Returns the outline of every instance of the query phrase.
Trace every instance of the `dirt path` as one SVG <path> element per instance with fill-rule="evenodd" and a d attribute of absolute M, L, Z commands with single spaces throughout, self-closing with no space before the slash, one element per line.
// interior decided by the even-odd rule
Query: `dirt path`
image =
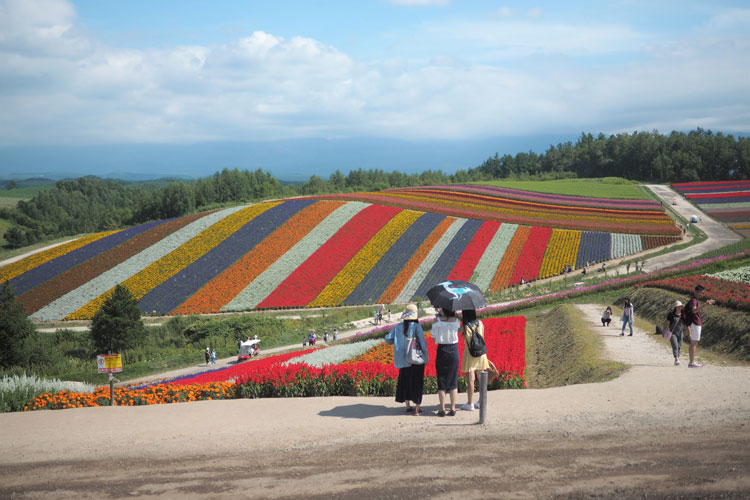
<path fill-rule="evenodd" d="M 619 337 L 619 323 L 608 328 L 599 327 L 600 306 L 581 306 L 582 317 L 602 336 L 609 358 L 632 363 L 632 369 L 612 382 L 536 390 L 493 391 L 488 395 L 487 424 L 477 426 L 477 412 L 462 411 L 455 417 L 436 417 L 437 395 L 425 395 L 426 416 L 407 416 L 391 398 L 313 398 L 217 401 L 142 407 L 96 408 L 0 415 L 3 437 L 0 446 L 0 498 L 117 498 L 151 496 L 158 498 L 394 498 L 526 498 L 557 497 L 747 498 L 750 490 L 750 368 L 713 366 L 696 369 L 673 365 L 670 350 L 653 335 L 637 329 L 634 337 Z M 414 481 L 423 486 L 415 493 Z"/>

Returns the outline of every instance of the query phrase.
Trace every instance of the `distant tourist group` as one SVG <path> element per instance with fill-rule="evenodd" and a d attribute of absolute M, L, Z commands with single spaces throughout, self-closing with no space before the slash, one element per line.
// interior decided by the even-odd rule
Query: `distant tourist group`
<path fill-rule="evenodd" d="M 688 337 L 690 342 L 688 368 L 699 368 L 703 366 L 695 360 L 698 345 L 701 339 L 703 331 L 703 326 L 701 301 L 705 294 L 705 288 L 699 284 L 694 288 L 694 292 L 688 302 L 684 304 L 678 300 L 672 304 L 666 317 L 666 321 L 663 327 L 658 326 L 656 331 L 661 333 L 665 339 L 670 341 L 675 366 L 680 366 L 681 349 L 684 337 Z M 626 327 L 630 329 L 628 336 L 633 336 L 634 306 L 629 297 L 625 297 L 621 319 L 622 325 L 620 336 L 625 336 Z M 609 326 L 613 312 L 609 305 L 604 311 L 601 316 L 602 326 Z M 708 299 L 704 303 L 711 305 L 715 303 L 714 299 Z"/>

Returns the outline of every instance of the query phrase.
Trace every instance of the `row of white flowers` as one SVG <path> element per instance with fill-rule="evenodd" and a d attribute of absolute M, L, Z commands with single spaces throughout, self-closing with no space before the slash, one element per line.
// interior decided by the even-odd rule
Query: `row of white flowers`
<path fill-rule="evenodd" d="M 249 310 L 254 308 L 273 292 L 280 284 L 345 224 L 362 210 L 371 204 L 361 202 L 347 202 L 329 215 L 288 251 L 271 265 L 225 306 L 221 310 L 227 312 Z"/>
<path fill-rule="evenodd" d="M 34 376 L 29 376 L 23 375 L 3 376 L 0 380 L 0 412 L 21 411 L 27 402 L 32 400 L 41 394 L 49 392 L 54 393 L 67 390 L 73 392 L 89 393 L 94 392 L 96 386 L 79 382 L 75 382 L 61 381 L 57 379 L 41 379 Z"/>
<path fill-rule="evenodd" d="M 721 279 L 730 281 L 743 283 L 750 284 L 750 266 L 742 267 L 713 274 L 709 275 L 710 276 Z"/>
<path fill-rule="evenodd" d="M 44 321 L 60 320 L 64 318 L 124 281 L 148 266 L 176 249 L 194 237 L 214 224 L 247 206 L 238 206 L 216 212 L 205 216 L 172 233 L 153 245 L 54 301 L 30 316 L 34 319 Z"/>
<path fill-rule="evenodd" d="M 640 252 L 643 250 L 642 241 L 639 235 L 627 234 L 611 233 L 611 258 L 614 259 L 621 258 L 625 256 Z"/>
<path fill-rule="evenodd" d="M 479 261 L 474 272 L 477 277 L 475 283 L 481 290 L 487 290 L 511 241 L 519 225 L 515 224 L 503 223 L 493 237 Z"/>
<path fill-rule="evenodd" d="M 445 232 L 425 258 L 406 284 L 397 298 L 394 303 L 402 303 L 410 301 L 412 297 L 436 262 L 461 228 L 467 221 L 467 219 L 457 219 Z"/>
<path fill-rule="evenodd" d="M 316 350 L 308 354 L 290 359 L 284 364 L 286 365 L 302 363 L 319 368 L 327 364 L 338 364 L 362 354 L 383 341 L 382 339 L 374 339 L 350 344 L 343 344 Z"/>

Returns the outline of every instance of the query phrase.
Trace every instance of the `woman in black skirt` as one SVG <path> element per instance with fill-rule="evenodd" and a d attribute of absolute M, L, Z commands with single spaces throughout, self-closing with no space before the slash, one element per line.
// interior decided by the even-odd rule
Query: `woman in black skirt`
<path fill-rule="evenodd" d="M 456 412 L 456 403 L 458 388 L 458 370 L 459 366 L 458 333 L 460 323 L 454 311 L 443 309 L 438 309 L 437 321 L 432 328 L 432 339 L 437 344 L 436 367 L 437 379 L 440 408 L 437 415 L 441 417 L 446 416 L 445 405 L 445 393 L 449 390 L 450 398 L 450 409 L 447 413 L 448 416 L 454 416 Z"/>
<path fill-rule="evenodd" d="M 396 391 L 396 402 L 405 402 L 407 413 L 421 414 L 424 412 L 420 408 L 422 400 L 424 381 L 424 372 L 425 364 L 429 362 L 427 347 L 422 329 L 418 322 L 417 305 L 409 304 L 402 315 L 403 322 L 395 326 L 385 337 L 385 342 L 394 346 L 394 366 L 399 369 L 399 373 Z M 410 364 L 407 355 L 409 340 L 413 338 L 419 343 L 423 354 L 424 364 Z M 412 401 L 415 406 L 410 405 Z"/>

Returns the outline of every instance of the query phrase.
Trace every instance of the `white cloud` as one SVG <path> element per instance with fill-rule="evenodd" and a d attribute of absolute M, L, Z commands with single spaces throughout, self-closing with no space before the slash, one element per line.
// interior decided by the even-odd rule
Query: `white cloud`
<path fill-rule="evenodd" d="M 0 145 L 154 142 L 183 143 L 212 140 L 238 141 L 302 137 L 377 137 L 462 139 L 492 136 L 591 131 L 615 132 L 620 130 L 713 127 L 729 131 L 750 131 L 750 102 L 747 94 L 750 38 L 745 34 L 728 37 L 716 30 L 680 39 L 653 36 L 623 25 L 577 25 L 548 21 L 499 20 L 424 27 L 412 40 L 427 46 L 421 59 L 404 54 L 388 59 L 358 60 L 332 46 L 308 37 L 286 38 L 259 30 L 220 46 L 191 45 L 144 50 L 122 49 L 103 44 L 75 26 L 75 13 L 67 3 L 51 1 L 38 13 L 25 2 L 0 2 Z M 614 59 L 619 52 L 631 55 L 627 64 Z M 711 23 L 727 22 L 719 15 Z"/>

